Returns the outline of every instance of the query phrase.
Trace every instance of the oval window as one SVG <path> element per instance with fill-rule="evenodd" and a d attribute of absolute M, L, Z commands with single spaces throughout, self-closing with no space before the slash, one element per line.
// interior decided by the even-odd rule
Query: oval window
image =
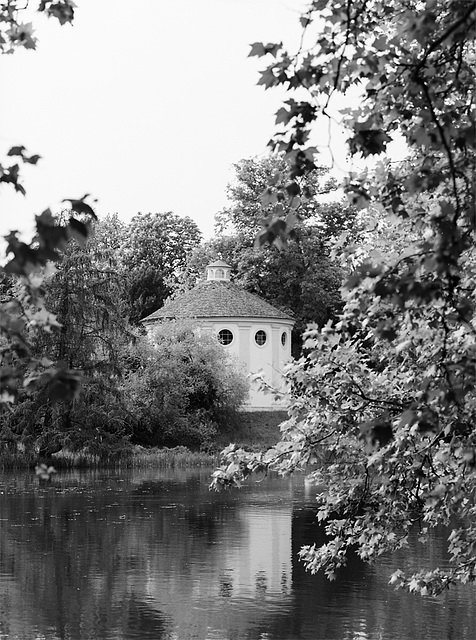
<path fill-rule="evenodd" d="M 286 346 L 287 338 L 286 332 L 283 332 L 281 336 L 281 343 L 284 348 Z"/>
<path fill-rule="evenodd" d="M 260 330 L 256 332 L 255 337 L 255 341 L 259 346 L 263 346 L 266 342 L 267 338 L 267 336 L 264 330 Z"/>
<path fill-rule="evenodd" d="M 223 345 L 228 345 L 232 343 L 233 339 L 233 334 L 230 330 L 226 329 L 224 329 L 218 332 L 218 341 Z"/>

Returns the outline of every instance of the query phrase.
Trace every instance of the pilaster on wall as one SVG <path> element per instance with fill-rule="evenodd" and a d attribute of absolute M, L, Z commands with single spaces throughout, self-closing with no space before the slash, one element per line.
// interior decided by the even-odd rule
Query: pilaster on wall
<path fill-rule="evenodd" d="M 242 363 L 246 365 L 247 370 L 249 371 L 251 359 L 250 355 L 251 335 L 250 336 L 251 331 L 250 327 L 243 324 L 241 324 L 240 327 L 241 338 L 239 352 L 239 358 Z"/>

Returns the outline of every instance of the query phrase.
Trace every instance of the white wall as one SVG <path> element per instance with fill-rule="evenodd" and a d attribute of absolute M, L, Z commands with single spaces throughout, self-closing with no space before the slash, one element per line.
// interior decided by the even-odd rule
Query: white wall
<path fill-rule="evenodd" d="M 233 333 L 233 342 L 223 347 L 223 349 L 237 358 L 244 366 L 247 372 L 253 374 L 262 371 L 264 380 L 275 388 L 283 390 L 283 383 L 281 373 L 285 365 L 291 358 L 291 335 L 292 321 L 268 320 L 255 318 L 245 319 L 232 318 L 218 321 L 214 319 L 200 321 L 204 329 L 216 335 L 223 329 L 227 329 Z M 282 403 L 276 402 L 274 394 L 265 394 L 258 389 L 257 383 L 251 385 L 249 407 L 251 409 L 281 409 L 285 408 Z M 267 339 L 264 345 L 257 345 L 255 335 L 260 330 L 265 331 Z M 281 342 L 283 331 L 286 335 L 285 347 Z"/>

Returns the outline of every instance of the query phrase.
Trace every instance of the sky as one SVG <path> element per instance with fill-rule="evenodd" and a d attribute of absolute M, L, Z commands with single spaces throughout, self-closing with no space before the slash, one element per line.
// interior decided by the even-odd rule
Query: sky
<path fill-rule="evenodd" d="M 283 93 L 256 86 L 264 60 L 248 57 L 251 42 L 284 42 L 291 52 L 297 49 L 301 33 L 299 17 L 307 3 L 303 0 L 90 0 L 77 0 L 75 24 L 62 26 L 37 14 L 32 17 L 39 42 L 36 51 L 22 50 L 0 59 L 0 122 L 0 159 L 13 145 L 24 145 L 29 153 L 43 156 L 37 166 L 24 168 L 25 198 L 3 185 L 0 191 L 0 237 L 17 228 L 27 239 L 32 233 L 34 217 L 48 207 L 54 212 L 62 210 L 62 198 L 78 198 L 89 192 L 97 201 L 95 208 L 99 217 L 115 212 L 126 222 L 137 213 L 172 211 L 181 216 L 191 216 L 207 239 L 213 235 L 214 215 L 227 205 L 226 186 L 234 178 L 233 164 L 244 158 L 265 155 Z M 331 140 L 338 170 L 346 167 L 342 132 L 334 132 Z M 327 140 L 327 127 L 323 127 L 322 136 Z M 330 162 L 324 153 L 322 163 Z"/>

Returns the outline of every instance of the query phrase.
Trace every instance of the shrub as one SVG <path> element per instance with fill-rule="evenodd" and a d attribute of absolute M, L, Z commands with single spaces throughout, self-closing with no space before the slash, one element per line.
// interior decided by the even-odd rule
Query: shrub
<path fill-rule="evenodd" d="M 126 404 L 135 417 L 133 443 L 148 446 L 170 446 L 185 445 L 191 448 L 199 448 L 211 443 L 219 430 L 247 398 L 248 384 L 238 365 L 230 359 L 213 337 L 202 332 L 190 321 L 169 321 L 160 325 L 134 346 L 134 368 L 126 375 L 123 389 Z"/>

